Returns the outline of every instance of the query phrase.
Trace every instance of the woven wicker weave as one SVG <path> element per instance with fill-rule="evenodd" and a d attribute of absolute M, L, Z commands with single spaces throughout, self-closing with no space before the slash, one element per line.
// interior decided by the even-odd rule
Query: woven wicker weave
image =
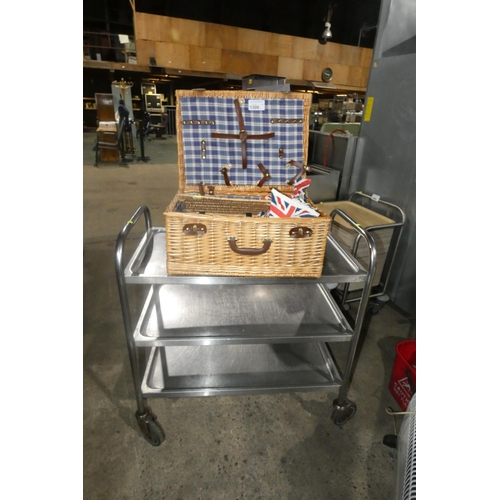
<path fill-rule="evenodd" d="M 190 91 L 177 91 L 178 102 L 177 113 L 177 136 L 179 156 L 179 182 L 180 190 L 165 212 L 167 252 L 167 271 L 169 275 L 189 275 L 267 277 L 307 277 L 316 278 L 321 276 L 328 232 L 331 219 L 319 210 L 320 216 L 315 218 L 279 218 L 257 217 L 259 213 L 269 208 L 269 201 L 263 200 L 273 187 L 285 193 L 290 193 L 293 189 L 290 185 L 238 186 L 219 185 L 211 186 L 214 195 L 207 194 L 207 186 L 186 185 L 180 97 L 207 97 L 266 99 L 304 99 L 304 109 L 302 143 L 303 158 L 296 158 L 298 162 L 305 161 L 307 154 L 310 95 L 306 94 L 238 91 L 234 92 Z M 311 230 L 307 237 L 291 237 L 290 230 L 301 227 L 307 232 Z M 191 225 L 204 230 L 191 232 L 185 230 Z M 254 255 L 259 249 L 262 253 Z"/>

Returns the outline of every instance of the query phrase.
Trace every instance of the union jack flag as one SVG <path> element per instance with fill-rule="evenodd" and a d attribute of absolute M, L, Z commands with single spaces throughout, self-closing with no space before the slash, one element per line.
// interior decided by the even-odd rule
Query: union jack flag
<path fill-rule="evenodd" d="M 295 211 L 296 207 L 291 204 L 292 200 L 284 195 L 278 192 L 273 189 L 271 193 L 271 203 L 269 213 L 269 217 L 292 217 Z"/>
<path fill-rule="evenodd" d="M 303 202 L 307 201 L 306 200 L 306 190 L 312 182 L 311 179 L 309 179 L 305 178 L 295 182 L 294 186 L 293 197 L 299 199 Z"/>
<path fill-rule="evenodd" d="M 319 216 L 319 213 L 310 206 L 295 199 L 290 198 L 274 189 L 271 190 L 271 204 L 269 210 L 269 217 L 289 218 L 292 217 L 298 218 L 313 217 Z"/>

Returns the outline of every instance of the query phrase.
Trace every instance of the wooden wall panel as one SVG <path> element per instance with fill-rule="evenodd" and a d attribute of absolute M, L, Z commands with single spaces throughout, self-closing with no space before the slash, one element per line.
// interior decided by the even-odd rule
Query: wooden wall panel
<path fill-rule="evenodd" d="M 137 61 L 138 65 L 150 66 L 150 57 L 156 57 L 155 41 L 143 40 L 138 39 L 136 43 Z"/>
<path fill-rule="evenodd" d="M 184 69 L 190 69 L 190 59 L 189 46 L 187 45 L 159 42 L 155 42 L 156 44 L 155 49 L 157 66 Z"/>
<path fill-rule="evenodd" d="M 217 48 L 231 50 L 237 50 L 237 40 L 238 28 L 234 27 L 220 25 L 211 23 L 207 23 L 205 26 L 206 43 L 207 47 Z"/>
<path fill-rule="evenodd" d="M 281 57 L 290 58 L 292 57 L 293 37 L 279 34 L 271 33 L 270 41 L 266 53 L 270 55 L 273 55 Z"/>
<path fill-rule="evenodd" d="M 165 30 L 162 29 L 162 25 L 165 21 L 165 19 L 171 19 L 160 16 L 151 15 L 140 13 L 136 13 L 136 23 L 135 27 L 136 37 L 138 40 L 143 39 L 145 40 L 162 41 L 165 35 Z"/>
<path fill-rule="evenodd" d="M 190 69 L 199 71 L 218 72 L 222 72 L 222 49 L 218 48 L 214 48 L 190 46 L 189 48 L 190 58 L 189 57 L 190 65 Z"/>
<path fill-rule="evenodd" d="M 317 50 L 317 60 L 322 61 L 325 67 L 332 64 L 342 64 L 341 55 L 341 45 L 334 43 L 328 43 L 324 45 L 318 43 Z"/>
<path fill-rule="evenodd" d="M 290 80 L 302 80 L 304 60 L 300 59 L 296 59 L 284 57 L 278 57 L 278 71 L 277 76 L 283 76 Z"/>
<path fill-rule="evenodd" d="M 318 65 L 317 61 L 311 60 L 305 60 L 303 64 L 303 80 L 310 81 L 321 81 L 321 73 L 324 68 Z"/>
<path fill-rule="evenodd" d="M 294 58 L 308 60 L 317 60 L 317 48 L 319 44 L 317 40 L 294 37 L 292 47 L 292 57 Z"/>
<path fill-rule="evenodd" d="M 172 35 L 172 25 L 173 19 L 169 17 L 161 16 L 154 16 L 160 18 L 159 27 L 161 33 L 161 37 L 159 41 L 165 42 L 172 43 L 174 42 L 174 38 Z"/>
<path fill-rule="evenodd" d="M 237 28 L 237 50 L 241 52 L 263 54 L 268 54 L 267 50 L 271 43 L 271 33 L 269 33 L 241 28 Z"/>
<path fill-rule="evenodd" d="M 361 86 L 362 82 L 363 68 L 354 66 L 350 66 L 349 68 L 348 77 L 348 84 L 357 86 Z"/>
<path fill-rule="evenodd" d="M 171 42 L 186 45 L 193 45 L 201 47 L 206 46 L 206 42 L 205 23 L 185 19 L 175 18 L 168 18 L 171 20 L 170 29 L 170 34 Z"/>
<path fill-rule="evenodd" d="M 147 39 L 147 33 L 146 26 L 149 18 L 150 17 L 138 12 L 136 12 L 134 16 L 134 27 L 136 42 Z"/>
<path fill-rule="evenodd" d="M 333 72 L 333 76 L 331 82 L 336 85 L 341 84 L 347 84 L 349 75 L 349 66 L 342 65 L 338 64 L 334 64 L 329 66 Z"/>
<path fill-rule="evenodd" d="M 364 68 L 370 68 L 373 56 L 373 50 L 371 49 L 366 48 L 362 48 L 361 62 L 361 66 Z"/>
<path fill-rule="evenodd" d="M 340 45 L 340 62 L 345 65 L 354 66 L 361 65 L 361 59 L 362 51 L 357 47 L 346 45 Z"/>
<path fill-rule="evenodd" d="M 188 70 L 228 74 L 235 78 L 252 74 L 259 74 L 284 77 L 296 81 L 321 81 L 321 71 L 328 66 L 334 71 L 333 83 L 339 86 L 366 86 L 371 65 L 373 50 L 365 48 L 343 45 L 329 42 L 323 46 L 316 40 L 264 32 L 163 16 L 150 15 L 136 12 L 135 23 L 138 64 L 149 66 L 149 57 L 155 57 L 158 66 Z"/>
<path fill-rule="evenodd" d="M 278 68 L 278 57 L 274 56 L 269 56 L 258 54 L 235 51 L 222 50 L 222 71 L 225 72 L 244 76 L 254 74 L 260 74 L 264 75 L 277 76 Z"/>
<path fill-rule="evenodd" d="M 189 45 L 206 46 L 205 23 L 200 22 L 163 16 L 151 15 L 140 13 L 136 13 L 136 35 L 137 39 L 142 39 Z"/>

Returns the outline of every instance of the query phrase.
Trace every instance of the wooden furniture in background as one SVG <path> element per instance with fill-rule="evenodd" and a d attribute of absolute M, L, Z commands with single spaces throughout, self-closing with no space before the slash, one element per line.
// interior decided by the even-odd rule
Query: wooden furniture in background
<path fill-rule="evenodd" d="M 112 94 L 96 93 L 95 98 L 97 113 L 97 119 L 98 123 L 97 132 L 96 166 L 99 160 L 103 162 L 111 162 L 120 160 L 120 153 L 117 126 L 115 116 Z"/>

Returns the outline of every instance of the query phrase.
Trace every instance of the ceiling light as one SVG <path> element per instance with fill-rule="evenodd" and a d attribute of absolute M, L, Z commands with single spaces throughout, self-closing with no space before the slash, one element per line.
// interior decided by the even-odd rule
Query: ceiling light
<path fill-rule="evenodd" d="M 327 15 L 326 17 L 325 28 L 322 35 L 320 42 L 320 43 L 325 44 L 326 44 L 327 40 L 331 38 L 332 38 L 331 23 L 331 19 L 333 11 L 333 7 L 331 3 L 330 3 L 328 7 Z"/>
<path fill-rule="evenodd" d="M 330 27 L 331 29 L 331 24 L 328 22 L 326 22 L 325 25 L 325 29 L 322 35 L 323 40 L 324 39 L 327 39 L 332 37 L 332 33 Z"/>

